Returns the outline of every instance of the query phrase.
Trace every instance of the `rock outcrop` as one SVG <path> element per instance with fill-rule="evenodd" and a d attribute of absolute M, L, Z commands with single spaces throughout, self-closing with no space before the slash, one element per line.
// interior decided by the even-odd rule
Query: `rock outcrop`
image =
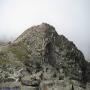
<path fill-rule="evenodd" d="M 61 35 L 58 35 L 54 27 L 48 24 L 44 23 L 40 24 L 42 25 L 34 26 L 28 29 L 23 33 L 12 43 L 10 43 L 2 47 L 0 51 L 0 79 L 1 83 L 0 87 L 4 85 L 5 86 L 7 86 L 7 81 L 8 83 L 12 82 L 13 85 L 19 85 L 21 88 L 21 90 L 29 90 L 26 88 L 32 88 L 32 90 L 88 90 L 90 89 L 89 84 L 90 86 L 90 63 L 89 63 L 85 60 L 84 56 L 80 50 L 78 50 L 74 43 L 68 40 L 65 36 Z"/>

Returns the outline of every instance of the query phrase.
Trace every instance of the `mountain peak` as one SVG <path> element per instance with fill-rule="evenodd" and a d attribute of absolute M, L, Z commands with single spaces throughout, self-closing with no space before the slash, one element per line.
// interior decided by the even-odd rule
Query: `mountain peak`
<path fill-rule="evenodd" d="M 44 37 L 45 35 L 48 36 L 46 34 L 52 35 L 53 33 L 56 34 L 58 33 L 56 32 L 54 27 L 46 23 L 42 23 L 42 24 L 35 26 L 33 26 L 24 31 L 15 41 L 15 42 L 19 42 L 21 40 L 28 38 L 28 37 L 33 35 L 33 38 L 36 34 L 36 36 L 39 35 Z"/>
<path fill-rule="evenodd" d="M 51 89 L 60 90 L 78 90 L 89 90 L 90 88 L 90 63 L 86 62 L 83 53 L 79 50 L 78 49 L 73 42 L 68 40 L 65 36 L 61 35 L 58 35 L 54 27 L 46 23 L 42 23 L 41 25 L 33 26 L 22 33 L 13 43 L 9 43 L 8 45 L 4 46 L 1 47 L 0 56 L 0 64 L 1 66 L 0 71 L 1 69 L 0 76 L 1 82 L 11 82 L 12 79 L 12 85 L 15 85 L 16 82 L 16 80 L 18 85 L 26 87 L 24 90 L 27 90 L 27 86 L 31 88 L 30 89 L 34 90 L 38 89 L 43 90 L 53 90 Z M 5 83 L 0 85 L 4 85 L 5 87 Z M 11 73 L 12 75 L 14 77 L 11 77 Z M 18 76 L 17 74 L 18 72 Z"/>

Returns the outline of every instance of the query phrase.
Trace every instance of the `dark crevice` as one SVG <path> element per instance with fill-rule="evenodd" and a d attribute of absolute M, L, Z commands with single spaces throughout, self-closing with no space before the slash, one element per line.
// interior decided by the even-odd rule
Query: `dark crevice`
<path fill-rule="evenodd" d="M 45 50 L 44 59 L 45 63 L 49 63 L 50 65 L 54 66 L 56 62 L 55 57 L 54 51 L 54 47 L 52 43 L 51 42 L 47 44 L 45 48 Z"/>

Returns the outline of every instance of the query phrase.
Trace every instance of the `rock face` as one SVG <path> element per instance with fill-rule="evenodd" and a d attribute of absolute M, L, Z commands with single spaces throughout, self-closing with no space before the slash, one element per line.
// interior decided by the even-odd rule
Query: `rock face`
<path fill-rule="evenodd" d="M 13 42 L 8 44 L 1 49 L 0 54 L 0 59 L 1 59 L 0 63 L 1 67 L 0 74 L 2 74 L 2 76 L 7 74 L 7 76 L 4 76 L 2 80 L 1 80 L 4 85 L 5 86 L 7 82 L 11 82 L 16 83 L 14 82 L 20 83 L 19 85 L 21 88 L 21 90 L 29 90 L 31 87 L 32 89 L 33 90 L 88 90 L 90 89 L 89 84 L 90 86 L 90 63 L 86 62 L 84 56 L 80 50 L 78 50 L 74 43 L 70 41 L 65 37 L 62 35 L 58 35 L 54 27 L 48 24 L 44 23 L 40 24 L 42 25 L 34 26 L 28 29 Z M 5 66 L 8 70 L 2 68 Z M 28 89 L 27 89 L 27 85 L 30 88 Z M 3 84 L 0 85 L 3 87 Z M 7 68 L 6 66 L 7 64 Z"/>

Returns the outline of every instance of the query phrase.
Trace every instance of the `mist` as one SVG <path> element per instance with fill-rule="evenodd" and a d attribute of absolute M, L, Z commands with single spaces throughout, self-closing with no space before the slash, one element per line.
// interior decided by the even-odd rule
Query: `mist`
<path fill-rule="evenodd" d="M 28 28 L 32 26 L 33 25 L 37 25 L 42 23 L 43 22 L 49 23 L 49 24 L 53 25 L 56 29 L 58 33 L 58 34 L 62 34 L 66 36 L 69 40 L 74 42 L 78 48 L 79 49 L 83 52 L 86 59 L 86 60 L 90 61 L 90 42 L 89 38 L 90 34 L 90 27 L 89 22 L 90 24 L 90 17 L 89 19 L 90 13 L 90 0 L 0 0 L 0 40 L 3 41 L 12 41 L 16 39 L 20 34 Z"/>

